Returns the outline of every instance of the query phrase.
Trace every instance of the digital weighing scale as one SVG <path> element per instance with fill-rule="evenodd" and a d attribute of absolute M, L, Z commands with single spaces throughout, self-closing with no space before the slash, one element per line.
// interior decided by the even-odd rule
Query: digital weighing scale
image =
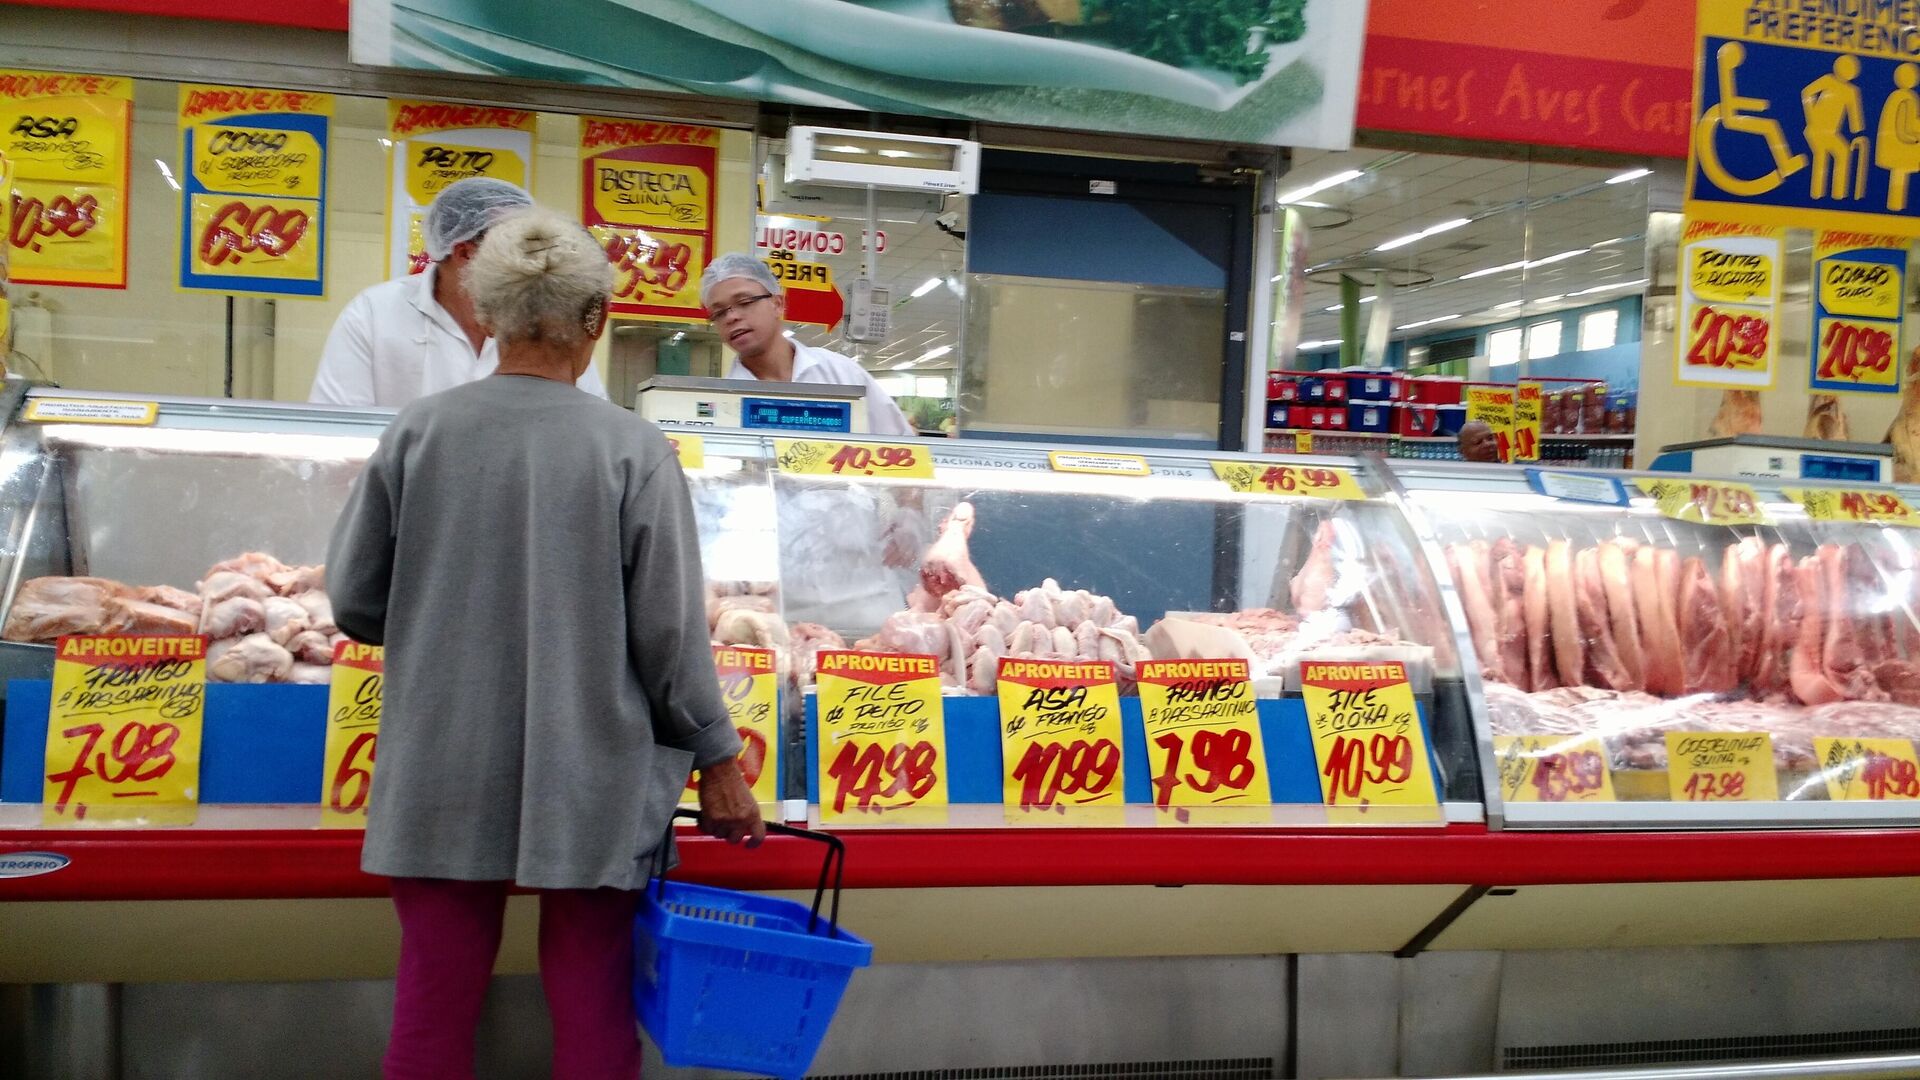
<path fill-rule="evenodd" d="M 1858 483 L 1891 483 L 1893 448 L 1886 444 L 1826 441 L 1803 438 L 1756 435 L 1741 435 L 1673 444 L 1663 448 L 1648 468 L 1652 470 L 1718 476 L 1840 481 Z"/>
<path fill-rule="evenodd" d="M 682 376 L 657 376 L 640 385 L 634 409 L 649 421 L 798 435 L 868 431 L 864 386 L 789 383 Z"/>

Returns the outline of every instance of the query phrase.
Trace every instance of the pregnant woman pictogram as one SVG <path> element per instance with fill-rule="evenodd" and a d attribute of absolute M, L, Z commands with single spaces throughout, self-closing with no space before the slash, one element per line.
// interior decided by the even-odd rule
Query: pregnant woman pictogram
<path fill-rule="evenodd" d="M 1755 197 L 1772 191 L 1808 164 L 1807 156 L 1793 153 L 1780 122 L 1766 115 L 1772 105 L 1768 99 L 1739 96 L 1736 73 L 1747 57 L 1743 44 L 1728 41 L 1716 53 L 1720 100 L 1702 115 L 1695 129 L 1695 148 L 1700 167 L 1720 190 L 1737 197 Z M 1720 159 L 1717 137 L 1721 129 L 1764 138 L 1774 161 L 1774 170 L 1754 178 L 1736 178 Z"/>

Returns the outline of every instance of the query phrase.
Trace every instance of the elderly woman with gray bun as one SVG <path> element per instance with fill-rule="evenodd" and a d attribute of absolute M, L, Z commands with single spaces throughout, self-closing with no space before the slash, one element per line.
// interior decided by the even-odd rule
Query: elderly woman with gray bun
<path fill-rule="evenodd" d="M 641 1060 L 630 1004 L 632 913 L 674 808 L 696 770 L 704 832 L 753 847 L 765 836 L 758 809 L 735 761 L 741 745 L 719 693 L 710 651 L 695 526 L 685 481 L 667 439 L 648 422 L 574 387 L 606 325 L 612 273 L 603 253 L 579 225 L 535 207 L 494 224 L 467 272 L 477 314 L 501 345 L 497 374 L 417 401 L 398 413 L 358 480 L 332 539 L 328 573 L 339 626 L 355 640 L 387 646 L 385 706 L 362 868 L 388 877 L 402 932 L 394 1026 L 384 1065 L 387 1078 L 471 1078 L 475 1035 L 511 887 L 540 893 L 539 962 L 554 1027 L 554 1075 L 575 1080 L 634 1080 Z"/>

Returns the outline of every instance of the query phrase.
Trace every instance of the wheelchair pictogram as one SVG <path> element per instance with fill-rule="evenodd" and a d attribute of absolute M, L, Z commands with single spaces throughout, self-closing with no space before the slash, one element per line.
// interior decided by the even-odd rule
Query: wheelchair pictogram
<path fill-rule="evenodd" d="M 1703 113 L 1695 128 L 1695 154 L 1701 169 L 1718 189 L 1738 198 L 1754 198 L 1777 190 L 1787 179 L 1808 166 L 1807 156 L 1793 152 L 1781 123 L 1767 115 L 1773 102 L 1764 98 L 1741 96 L 1738 91 L 1738 70 L 1746 59 L 1746 47 L 1738 42 L 1726 42 L 1715 52 L 1721 100 Z M 1719 137 L 1724 132 L 1764 138 L 1775 166 L 1772 171 L 1753 177 L 1736 177 L 1721 160 Z"/>

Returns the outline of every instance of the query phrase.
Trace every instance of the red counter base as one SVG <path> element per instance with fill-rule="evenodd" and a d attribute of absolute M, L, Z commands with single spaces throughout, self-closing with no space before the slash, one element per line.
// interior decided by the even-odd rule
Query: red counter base
<path fill-rule="evenodd" d="M 1920 877 L 1920 830 L 1646 833 L 1490 832 L 1480 825 L 1455 825 L 1442 830 L 1303 832 L 1275 830 L 848 830 L 846 886 L 866 889 L 1107 885 L 1524 885 L 1893 877 Z M 30 877 L 0 877 L 0 901 L 335 898 L 385 895 L 385 880 L 359 872 L 360 833 L 336 831 L 110 831 L 0 831 L 0 856 L 46 851 L 71 860 L 63 869 Z M 758 851 L 740 851 L 701 836 L 682 836 L 683 875 L 692 880 L 752 890 L 811 889 L 818 872 L 819 848 L 803 841 L 774 838 Z"/>

